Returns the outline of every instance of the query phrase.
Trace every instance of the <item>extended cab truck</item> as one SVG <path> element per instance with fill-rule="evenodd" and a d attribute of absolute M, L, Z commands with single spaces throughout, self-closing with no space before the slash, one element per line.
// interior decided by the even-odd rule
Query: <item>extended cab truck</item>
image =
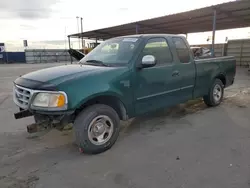
<path fill-rule="evenodd" d="M 191 99 L 203 97 L 205 103 L 209 106 L 216 106 L 220 104 L 223 98 L 224 88 L 233 84 L 236 70 L 236 60 L 232 57 L 225 57 L 194 60 L 192 52 L 185 38 L 177 35 L 157 34 L 152 34 L 148 35 L 136 35 L 119 37 L 107 40 L 103 42 L 92 51 L 81 59 L 77 64 L 66 65 L 49 68 L 29 73 L 20 77 L 14 81 L 14 101 L 21 110 L 15 114 L 16 119 L 34 115 L 37 125 L 44 121 L 48 125 L 62 126 L 69 123 L 73 123 L 73 127 L 75 131 L 76 142 L 81 150 L 86 153 L 96 154 L 111 148 L 118 138 L 120 126 L 120 120 L 125 120 L 149 112 L 168 107 L 185 102 Z"/>

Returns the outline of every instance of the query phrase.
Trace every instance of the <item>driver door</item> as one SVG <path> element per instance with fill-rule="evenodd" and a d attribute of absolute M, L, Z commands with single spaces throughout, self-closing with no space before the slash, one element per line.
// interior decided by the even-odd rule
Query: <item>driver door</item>
<path fill-rule="evenodd" d="M 139 57 L 138 64 L 141 63 L 142 59 L 145 55 L 153 55 L 156 60 L 156 66 L 141 69 L 136 71 L 135 99 L 136 101 L 135 106 L 135 110 L 137 115 L 142 114 L 146 112 L 152 111 L 178 103 L 180 99 L 178 95 L 180 94 L 179 90 L 180 86 L 180 80 L 177 75 L 173 72 L 175 64 L 174 65 L 172 54 L 168 45 L 167 39 L 162 37 L 155 38 L 150 38 L 147 42 L 144 48 Z"/>

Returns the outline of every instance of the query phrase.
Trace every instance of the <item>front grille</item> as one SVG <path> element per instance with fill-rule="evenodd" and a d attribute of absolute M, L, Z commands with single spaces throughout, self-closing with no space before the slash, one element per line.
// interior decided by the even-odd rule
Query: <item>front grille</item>
<path fill-rule="evenodd" d="M 23 109 L 27 109 L 28 108 L 32 93 L 30 89 L 25 88 L 15 85 L 14 88 L 14 92 L 13 90 L 14 94 L 13 92 L 14 101 L 19 107 Z"/>

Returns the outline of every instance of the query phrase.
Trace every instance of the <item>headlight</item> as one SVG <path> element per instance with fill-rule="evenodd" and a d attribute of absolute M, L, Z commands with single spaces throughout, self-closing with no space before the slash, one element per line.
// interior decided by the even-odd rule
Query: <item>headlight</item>
<path fill-rule="evenodd" d="M 62 109 L 66 109 L 67 107 L 67 97 L 65 93 L 48 93 L 43 92 L 36 94 L 36 95 L 32 103 L 32 108 L 43 108 Z"/>

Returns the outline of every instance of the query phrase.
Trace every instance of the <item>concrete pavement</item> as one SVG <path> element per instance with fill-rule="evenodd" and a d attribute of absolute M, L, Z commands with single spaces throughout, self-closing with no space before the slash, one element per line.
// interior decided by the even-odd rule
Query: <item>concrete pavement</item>
<path fill-rule="evenodd" d="M 73 142 L 72 131 L 58 132 L 54 130 L 43 136 L 31 138 L 26 131 L 26 125 L 33 122 L 32 118 L 17 120 L 13 119 L 13 113 L 17 110 L 12 101 L 12 81 L 20 75 L 34 70 L 56 65 L 48 64 L 46 65 L 0 65 L 0 188 L 21 188 L 100 188 L 178 188 L 250 188 L 250 76 L 247 69 L 238 68 L 235 84 L 225 92 L 226 98 L 221 106 L 214 108 L 207 108 L 202 101 L 190 102 L 173 108 L 169 110 L 163 110 L 144 117 L 139 117 L 123 123 L 123 127 L 120 137 L 112 149 L 104 153 L 92 156 L 79 153 Z"/>

